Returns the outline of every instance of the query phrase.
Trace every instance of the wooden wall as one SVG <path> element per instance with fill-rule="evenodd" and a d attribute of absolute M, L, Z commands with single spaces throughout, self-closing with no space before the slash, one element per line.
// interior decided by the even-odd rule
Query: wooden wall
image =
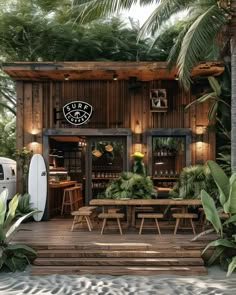
<path fill-rule="evenodd" d="M 87 102 L 92 105 L 94 109 L 93 114 L 89 122 L 85 125 L 80 126 L 80 128 L 130 128 L 134 132 L 139 128 L 140 132 L 144 132 L 148 128 L 190 128 L 194 136 L 197 124 L 207 126 L 207 121 L 208 103 L 198 105 L 191 107 L 187 112 L 184 107 L 197 96 L 185 92 L 179 88 L 177 80 L 161 80 L 146 82 L 140 82 L 139 88 L 133 89 L 129 89 L 129 84 L 127 80 L 110 81 L 102 80 L 95 80 L 95 81 L 31 82 L 17 81 L 17 146 L 19 149 L 25 146 L 32 149 L 36 152 L 42 152 L 42 128 L 75 128 L 75 126 L 69 125 L 63 120 L 54 121 L 54 115 L 53 110 L 62 111 L 62 107 L 67 103 L 76 100 L 82 100 Z M 203 163 L 208 159 L 214 159 L 215 155 L 215 145 L 214 134 L 206 132 L 203 136 L 204 142 L 198 143 L 192 143 L 192 164 L 197 163 Z M 168 103 L 169 107 L 167 112 L 161 113 L 149 111 L 150 106 L 149 91 L 153 88 L 165 88 L 167 92 Z M 39 144 L 35 145 L 32 142 L 33 134 L 37 134 L 37 140 Z M 57 118 L 63 118 L 61 113 L 57 113 Z"/>

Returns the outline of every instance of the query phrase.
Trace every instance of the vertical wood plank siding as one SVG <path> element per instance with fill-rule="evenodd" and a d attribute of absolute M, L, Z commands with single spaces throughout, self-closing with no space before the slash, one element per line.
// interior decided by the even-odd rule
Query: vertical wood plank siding
<path fill-rule="evenodd" d="M 158 80 L 142 82 L 141 87 L 134 89 L 129 89 L 129 84 L 127 80 L 92 80 L 86 81 L 80 80 L 78 81 L 68 81 L 60 82 L 56 81 L 40 82 L 17 82 L 18 108 L 17 126 L 18 144 L 18 149 L 32 141 L 32 130 L 42 131 L 42 128 L 77 128 L 76 126 L 70 125 L 64 120 L 59 120 L 54 123 L 54 117 L 53 108 L 60 112 L 65 104 L 75 100 L 80 100 L 85 101 L 93 106 L 93 114 L 88 123 L 78 128 L 130 128 L 134 133 L 137 122 L 139 122 L 142 133 L 148 128 L 191 128 L 194 135 L 196 129 L 196 125 L 207 125 L 207 115 L 209 104 L 208 102 L 202 105 L 192 106 L 189 110 L 185 111 L 185 106 L 196 97 L 179 88 L 177 80 Z M 204 162 L 208 159 L 215 159 L 215 153 L 214 134 L 204 133 L 204 150 L 202 147 L 198 148 L 195 143 L 192 143 L 192 163 Z M 168 111 L 163 113 L 157 112 L 150 112 L 150 104 L 149 91 L 153 88 L 163 88 L 167 90 L 168 106 Z M 62 113 L 57 113 L 57 117 L 63 119 Z M 38 134 L 39 142 L 42 143 L 41 134 Z"/>

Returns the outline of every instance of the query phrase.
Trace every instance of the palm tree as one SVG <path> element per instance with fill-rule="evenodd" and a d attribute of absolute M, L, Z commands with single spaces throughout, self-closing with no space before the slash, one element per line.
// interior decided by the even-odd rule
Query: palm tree
<path fill-rule="evenodd" d="M 133 4 L 146 5 L 156 3 L 157 5 L 142 27 L 140 37 L 147 33 L 151 33 L 154 35 L 163 24 L 176 14 L 187 10 L 187 15 L 185 18 L 185 25 L 182 31 L 181 31 L 169 56 L 169 61 L 176 61 L 180 83 L 187 89 L 191 86 L 191 69 L 195 66 L 197 62 L 207 58 L 208 59 L 218 58 L 221 56 L 215 51 L 223 48 L 225 50 L 230 41 L 230 53 L 232 73 L 231 108 L 231 139 L 231 163 L 232 171 L 236 171 L 236 76 L 236 0 L 197 0 L 139 0 L 130 1 L 124 0 L 117 1 L 103 0 L 99 1 L 91 0 L 75 0 L 72 9 L 78 13 L 78 20 L 83 21 L 89 21 L 97 17 L 103 17 L 122 10 L 131 8 Z"/>

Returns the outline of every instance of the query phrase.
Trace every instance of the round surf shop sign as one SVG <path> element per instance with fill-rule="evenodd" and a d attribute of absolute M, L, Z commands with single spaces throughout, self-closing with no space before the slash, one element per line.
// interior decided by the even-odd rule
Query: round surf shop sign
<path fill-rule="evenodd" d="M 63 113 L 66 120 L 71 124 L 76 125 L 80 125 L 84 124 L 88 121 L 92 114 L 93 109 L 91 105 L 85 102 L 81 101 L 73 101 L 63 106 Z"/>

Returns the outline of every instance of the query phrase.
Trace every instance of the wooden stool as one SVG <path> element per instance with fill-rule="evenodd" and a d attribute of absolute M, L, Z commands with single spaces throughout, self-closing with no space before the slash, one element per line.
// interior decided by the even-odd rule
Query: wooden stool
<path fill-rule="evenodd" d="M 176 223 L 174 231 L 174 235 L 176 235 L 179 224 L 181 219 L 189 219 L 191 224 L 194 235 L 196 235 L 195 227 L 193 222 L 193 218 L 198 218 L 198 215 L 197 214 L 187 213 L 175 213 L 177 214 L 172 214 L 172 217 L 176 219 Z"/>
<path fill-rule="evenodd" d="M 88 208 L 88 206 L 84 206 L 86 207 L 82 207 L 77 211 L 75 211 L 71 212 L 71 215 L 74 216 L 74 219 L 72 224 L 71 231 L 73 231 L 75 225 L 81 223 L 85 220 L 87 224 L 89 231 L 91 231 L 93 227 L 90 217 L 92 215 L 93 211 L 96 207 L 92 207 L 92 206 Z"/>
<path fill-rule="evenodd" d="M 62 199 L 61 215 L 63 215 L 64 210 L 66 206 L 69 206 L 71 211 L 76 210 L 79 206 L 80 203 L 82 206 L 82 197 L 81 186 L 74 186 L 76 187 L 72 187 L 64 189 L 63 200 Z"/>
<path fill-rule="evenodd" d="M 163 214 L 157 213 L 139 213 L 138 216 L 138 218 L 142 218 L 140 227 L 139 234 L 143 233 L 142 232 L 144 221 L 146 219 L 154 219 L 156 224 L 157 229 L 159 234 L 161 234 L 161 233 L 158 222 L 158 218 L 163 218 L 164 216 Z"/>
<path fill-rule="evenodd" d="M 109 219 L 116 219 L 117 221 L 117 222 L 121 236 L 122 234 L 122 230 L 120 222 L 121 217 L 122 218 L 124 218 L 124 214 L 122 213 L 101 213 L 98 215 L 98 219 L 99 218 L 103 219 L 102 229 L 101 230 L 101 235 L 102 235 L 108 218 Z"/>

